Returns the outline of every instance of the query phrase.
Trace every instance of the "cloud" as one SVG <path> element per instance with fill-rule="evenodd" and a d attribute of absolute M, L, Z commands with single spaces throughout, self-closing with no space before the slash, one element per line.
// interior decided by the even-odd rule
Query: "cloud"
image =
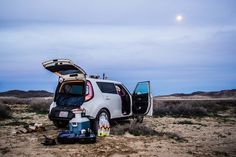
<path fill-rule="evenodd" d="M 235 0 L 219 1 L 212 0 L 204 1 L 205 0 L 191 1 L 187 0 L 177 1 L 168 0 L 164 1 L 148 0 L 128 0 L 130 1 L 122 0 L 117 1 L 103 0 L 92 0 L 86 1 L 72 0 L 68 1 L 62 0 L 42 0 L 38 1 L 24 0 L 19 1 L 17 0 L 1 0 L 0 5 L 0 20 L 4 21 L 37 22 L 70 23 L 76 24 L 95 25 L 99 24 L 104 25 L 171 25 L 175 24 L 175 16 L 178 14 L 182 14 L 186 20 L 185 19 L 184 24 L 193 25 L 207 25 L 212 24 L 223 25 L 230 22 L 236 22 L 235 18 Z"/>
<path fill-rule="evenodd" d="M 96 60 L 100 61 L 101 65 L 105 64 L 116 66 L 121 60 L 124 65 L 131 65 L 130 58 L 134 62 L 138 63 L 142 66 L 148 62 L 158 66 L 166 64 L 170 65 L 193 65 L 205 59 L 209 59 L 214 55 L 220 55 L 224 53 L 218 50 L 228 47 L 233 50 L 235 50 L 233 44 L 235 32 L 235 28 L 223 30 L 228 32 L 228 35 L 218 35 L 223 29 L 217 28 L 194 28 L 156 27 L 104 26 L 70 26 L 66 25 L 62 26 L 50 25 L 42 26 L 35 26 L 18 29 L 10 28 L 7 30 L 0 30 L 1 37 L 0 42 L 2 50 L 1 51 L 5 57 L 1 59 L 1 64 L 6 63 L 4 64 L 10 63 L 7 61 L 18 57 L 20 59 L 15 62 L 28 58 L 30 62 L 40 59 L 51 58 L 60 56 L 65 57 L 70 56 L 83 63 L 90 60 L 92 65 L 96 64 Z M 228 51 L 229 55 L 234 55 L 233 51 Z M 231 46 L 227 41 L 232 40 Z M 200 64 L 205 64 L 205 61 Z M 224 42 L 224 44 L 218 44 Z M 111 59 L 116 58 L 116 60 Z"/>
<path fill-rule="evenodd" d="M 6 28 L 4 27 L 0 29 L 0 45 L 1 49 L 0 68 L 2 72 L 0 75 L 0 82 L 14 81 L 32 82 L 32 80 L 37 80 L 42 83 L 52 81 L 48 79 L 57 79 L 42 68 L 41 63 L 46 60 L 56 58 L 69 58 L 84 68 L 89 74 L 106 72 L 111 79 L 122 80 L 132 89 L 137 81 L 149 79 L 153 81 L 157 86 L 161 83 L 169 84 L 173 84 L 173 89 L 182 87 L 176 83 L 187 84 L 189 85 L 196 88 L 196 84 L 204 84 L 204 79 L 207 83 L 211 79 L 221 83 L 224 77 L 229 79 L 228 83 L 235 80 L 236 76 L 228 74 L 236 70 L 228 68 L 235 66 L 235 49 L 234 42 L 226 42 L 234 39 L 236 27 L 209 27 L 202 28 L 196 27 L 157 27 L 109 26 L 103 26 L 51 25 L 41 25 L 43 24 L 17 28 L 13 27 Z M 210 72 L 215 77 L 207 77 Z M 222 79 L 217 76 L 220 75 Z M 21 76 L 16 79 L 17 76 Z"/>

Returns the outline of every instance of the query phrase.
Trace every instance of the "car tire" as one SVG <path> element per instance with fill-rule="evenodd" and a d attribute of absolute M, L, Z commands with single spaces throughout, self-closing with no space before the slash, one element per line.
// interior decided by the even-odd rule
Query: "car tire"
<path fill-rule="evenodd" d="M 68 124 L 68 122 L 60 121 L 53 121 L 53 124 L 58 128 L 66 128 Z"/>
<path fill-rule="evenodd" d="M 105 115 L 106 116 L 109 123 L 110 123 L 110 116 L 109 112 L 105 109 L 101 109 L 94 120 L 92 120 L 92 130 L 97 136 L 99 125 L 99 120 L 102 115 Z"/>

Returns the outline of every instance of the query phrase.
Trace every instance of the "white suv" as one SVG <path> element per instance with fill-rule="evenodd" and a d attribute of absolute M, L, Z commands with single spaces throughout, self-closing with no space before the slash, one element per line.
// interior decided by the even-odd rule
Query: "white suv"
<path fill-rule="evenodd" d="M 88 77 L 85 71 L 80 67 L 76 65 L 71 61 L 66 59 L 57 59 L 44 62 L 43 61 L 43 66 L 48 70 L 54 73 L 59 76 L 59 81 L 55 93 L 54 100 L 50 106 L 49 115 L 49 119 L 53 121 L 55 125 L 59 127 L 63 127 L 67 125 L 70 119 L 71 119 L 75 116 L 71 110 L 75 108 L 82 108 L 86 110 L 86 114 L 93 123 L 94 129 L 96 133 L 97 125 L 101 116 L 101 115 L 105 115 L 107 118 L 109 120 L 117 118 L 138 117 L 142 117 L 146 115 L 152 115 L 153 105 L 153 100 L 150 91 L 150 81 L 139 82 L 136 87 L 132 95 L 123 84 L 119 82 L 115 81 L 100 79 L 92 78 Z"/>

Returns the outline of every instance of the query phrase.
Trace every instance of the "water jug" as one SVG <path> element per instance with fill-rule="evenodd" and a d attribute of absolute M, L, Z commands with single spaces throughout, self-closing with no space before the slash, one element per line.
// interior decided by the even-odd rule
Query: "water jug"
<path fill-rule="evenodd" d="M 105 116 L 101 116 L 99 119 L 99 125 L 98 132 L 98 136 L 108 136 L 110 133 L 110 126 L 109 122 Z"/>

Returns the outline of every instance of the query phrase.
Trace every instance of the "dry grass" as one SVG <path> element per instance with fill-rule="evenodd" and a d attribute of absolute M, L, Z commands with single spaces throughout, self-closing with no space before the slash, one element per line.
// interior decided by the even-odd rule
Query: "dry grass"
<path fill-rule="evenodd" d="M 0 100 L 2 103 L 2 104 L 6 106 L 6 104 L 9 105 L 24 105 L 22 104 L 28 105 L 28 111 L 30 112 L 34 112 L 42 114 L 44 114 L 48 113 L 50 104 L 51 104 L 53 100 L 51 99 L 53 98 L 48 99 L 47 97 L 47 99 L 43 98 L 25 98 L 9 97 L 2 97 Z"/>
<path fill-rule="evenodd" d="M 30 98 L 24 98 L 10 97 L 2 97 L 1 100 L 3 104 L 13 105 L 16 104 L 28 104 L 30 102 Z"/>
<path fill-rule="evenodd" d="M 180 121 L 173 123 L 176 124 L 184 124 L 193 125 L 194 123 L 192 121 L 188 120 L 182 120 L 184 121 Z"/>
<path fill-rule="evenodd" d="M 181 142 L 187 142 L 187 140 L 182 137 L 178 134 L 173 132 L 169 132 L 157 131 L 153 129 L 150 127 L 146 126 L 142 123 L 128 123 L 121 125 L 117 125 L 111 128 L 111 134 L 116 135 L 122 135 L 126 133 L 127 132 L 135 136 L 152 136 L 167 137 L 175 140 Z"/>
<path fill-rule="evenodd" d="M 196 122 L 192 122 L 191 120 L 181 120 L 183 121 L 179 121 L 172 123 L 174 124 L 187 125 L 198 125 L 206 127 L 208 125 Z"/>
<path fill-rule="evenodd" d="M 158 103 L 154 108 L 154 116 L 164 116 L 168 115 L 175 116 L 185 117 L 198 116 L 207 116 L 207 109 L 201 106 L 194 104 L 196 103 L 182 102 L 166 102 L 162 101 L 164 102 L 158 102 Z"/>
<path fill-rule="evenodd" d="M 165 101 L 155 101 L 154 106 L 154 111 L 153 115 L 156 117 L 166 116 L 183 117 L 195 117 L 214 116 L 218 116 L 219 111 L 225 111 L 236 107 L 236 101 L 230 100 L 187 100 L 189 101 L 183 100 L 185 101 L 177 100 L 173 100 L 169 101 L 167 100 Z"/>
<path fill-rule="evenodd" d="M 152 136 L 159 135 L 159 132 L 158 132 L 153 129 L 142 124 L 138 124 L 138 123 L 136 124 L 125 124 L 121 125 L 119 124 L 111 128 L 111 134 L 118 135 L 122 135 L 126 133 L 124 132 L 129 132 L 129 133 L 134 135 L 137 136 Z"/>
<path fill-rule="evenodd" d="M 4 119 L 11 118 L 12 112 L 10 108 L 10 107 L 5 104 L 2 103 L 2 101 L 0 101 L 0 119 Z"/>
<path fill-rule="evenodd" d="M 47 114 L 49 111 L 50 104 L 52 103 L 52 99 L 35 99 L 37 98 L 33 99 L 29 102 L 29 106 L 28 110 L 31 112 L 34 112 L 42 114 Z"/>

